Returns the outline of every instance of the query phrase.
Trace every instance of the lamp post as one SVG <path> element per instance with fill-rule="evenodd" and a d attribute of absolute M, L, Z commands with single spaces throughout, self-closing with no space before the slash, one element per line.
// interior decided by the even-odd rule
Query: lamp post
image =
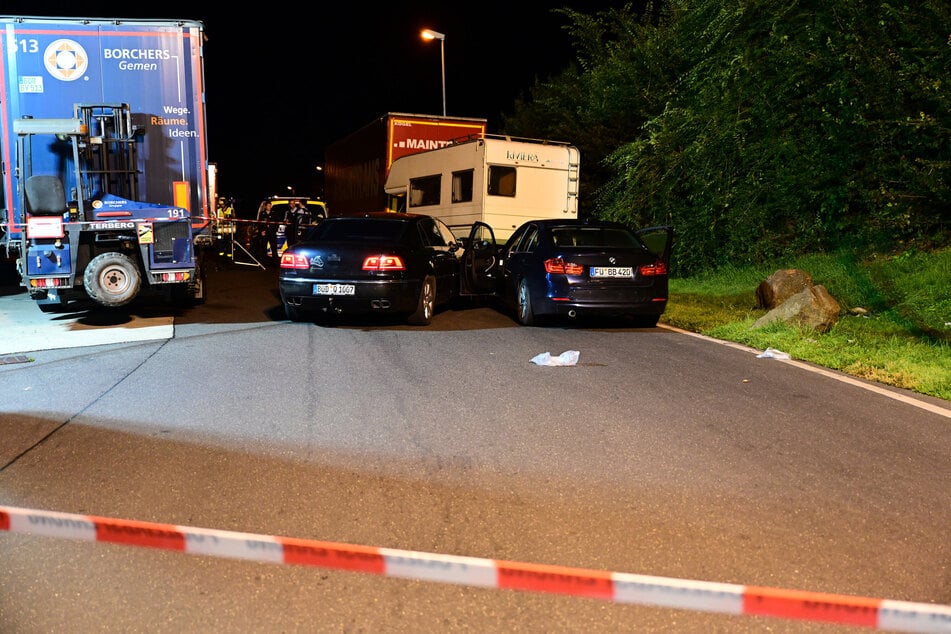
<path fill-rule="evenodd" d="M 432 40 L 436 39 L 440 40 L 441 56 L 442 96 L 443 116 L 446 116 L 446 96 L 445 73 L 445 61 L 444 50 L 445 34 L 428 29 L 424 29 L 421 33 L 421 37 L 426 40 Z"/>

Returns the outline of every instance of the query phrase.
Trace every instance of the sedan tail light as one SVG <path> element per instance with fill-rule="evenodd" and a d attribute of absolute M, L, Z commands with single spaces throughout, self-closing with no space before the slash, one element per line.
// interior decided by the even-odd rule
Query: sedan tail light
<path fill-rule="evenodd" d="M 280 268 L 285 269 L 307 269 L 310 267 L 309 260 L 306 256 L 295 253 L 286 252 L 282 254 L 280 262 Z"/>
<path fill-rule="evenodd" d="M 584 270 L 583 265 L 565 262 L 561 257 L 557 257 L 546 260 L 544 263 L 546 273 L 564 274 L 571 275 L 582 275 Z"/>
<path fill-rule="evenodd" d="M 652 264 L 639 267 L 638 271 L 641 276 L 651 276 L 668 275 L 668 268 L 666 263 L 660 260 L 658 260 Z"/>
<path fill-rule="evenodd" d="M 364 261 L 362 269 L 368 271 L 399 271 L 407 269 L 399 256 L 382 254 L 367 257 Z"/>

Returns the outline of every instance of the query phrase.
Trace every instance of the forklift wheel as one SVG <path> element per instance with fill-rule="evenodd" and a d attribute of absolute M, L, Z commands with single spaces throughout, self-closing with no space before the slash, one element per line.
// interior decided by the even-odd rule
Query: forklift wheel
<path fill-rule="evenodd" d="M 124 254 L 112 252 L 100 254 L 91 260 L 85 269 L 83 280 L 85 289 L 90 298 L 99 305 L 106 307 L 118 307 L 129 303 L 135 298 L 139 291 L 142 281 L 142 276 L 134 261 Z"/>

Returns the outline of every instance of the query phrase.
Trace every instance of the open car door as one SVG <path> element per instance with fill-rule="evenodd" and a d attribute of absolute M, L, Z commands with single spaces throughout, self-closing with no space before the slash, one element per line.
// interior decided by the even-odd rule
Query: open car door
<path fill-rule="evenodd" d="M 462 295 L 480 295 L 493 294 L 497 292 L 500 267 L 499 256 L 499 249 L 492 228 L 487 224 L 478 221 L 473 224 L 465 244 L 465 250 L 462 257 L 462 269 L 460 291 Z"/>
<path fill-rule="evenodd" d="M 673 240 L 673 226 L 653 226 L 637 230 L 636 234 L 658 258 L 662 260 L 667 266 L 669 272 L 671 255 Z"/>

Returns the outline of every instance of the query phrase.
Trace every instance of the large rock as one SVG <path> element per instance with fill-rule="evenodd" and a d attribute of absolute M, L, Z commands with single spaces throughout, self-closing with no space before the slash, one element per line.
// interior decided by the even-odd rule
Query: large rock
<path fill-rule="evenodd" d="M 756 290 L 757 307 L 769 310 L 775 308 L 794 295 L 814 285 L 810 273 L 796 269 L 786 269 L 777 271 L 760 284 Z"/>
<path fill-rule="evenodd" d="M 830 295 L 823 285 L 813 285 L 793 295 L 754 322 L 751 328 L 759 328 L 778 320 L 794 325 L 813 329 L 819 332 L 826 332 L 838 321 L 841 310 L 839 303 Z"/>

